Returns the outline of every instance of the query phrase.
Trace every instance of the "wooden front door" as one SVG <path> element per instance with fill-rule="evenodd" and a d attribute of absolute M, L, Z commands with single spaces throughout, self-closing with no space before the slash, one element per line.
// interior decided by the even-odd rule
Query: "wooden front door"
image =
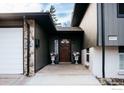
<path fill-rule="evenodd" d="M 64 40 L 61 40 L 60 45 L 60 62 L 70 62 L 70 57 L 71 59 L 70 52 L 70 48 L 71 50 L 70 45 L 70 41 L 66 39 L 62 39 Z"/>

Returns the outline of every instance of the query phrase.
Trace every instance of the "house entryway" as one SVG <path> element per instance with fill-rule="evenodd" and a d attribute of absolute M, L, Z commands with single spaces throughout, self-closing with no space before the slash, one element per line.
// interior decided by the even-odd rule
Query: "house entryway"
<path fill-rule="evenodd" d="M 31 77 L 26 77 L 22 80 L 19 82 L 17 83 L 20 85 L 100 85 L 100 83 L 98 81 L 86 67 L 83 66 L 85 65 L 77 64 L 79 65 L 71 64 L 55 64 L 53 65 L 48 65 L 46 66 L 38 72 L 37 72 L 35 76 Z"/>
<path fill-rule="evenodd" d="M 50 55 L 54 55 L 55 59 L 54 57 L 54 62 L 56 64 L 62 64 L 60 63 L 65 62 L 69 64 L 75 64 L 76 62 L 75 56 L 76 57 L 78 55 L 77 65 L 78 64 L 82 63 L 81 62 L 81 51 L 83 48 L 83 39 L 82 41 L 83 35 L 83 31 L 72 31 L 72 29 L 71 29 L 67 31 L 66 32 L 65 28 L 61 28 L 63 29 L 62 31 L 58 31 L 50 34 L 49 37 L 49 53 Z M 52 63 L 53 61 L 49 62 Z"/>

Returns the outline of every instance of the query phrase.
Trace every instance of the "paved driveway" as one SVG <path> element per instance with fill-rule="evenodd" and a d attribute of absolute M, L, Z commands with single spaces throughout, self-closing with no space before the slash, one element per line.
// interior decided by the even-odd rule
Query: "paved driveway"
<path fill-rule="evenodd" d="M 68 64 L 61 64 L 57 65 L 49 65 L 45 67 L 41 70 L 38 72 L 37 73 L 35 76 L 27 78 L 28 77 L 26 77 L 17 83 L 15 84 L 24 85 L 100 85 L 100 83 L 98 81 L 92 74 L 89 70 L 82 65 Z"/>
<path fill-rule="evenodd" d="M 0 85 L 14 85 L 25 77 L 24 75 L 14 75 L 16 74 L 10 75 L 2 75 L 4 74 L 0 75 Z"/>

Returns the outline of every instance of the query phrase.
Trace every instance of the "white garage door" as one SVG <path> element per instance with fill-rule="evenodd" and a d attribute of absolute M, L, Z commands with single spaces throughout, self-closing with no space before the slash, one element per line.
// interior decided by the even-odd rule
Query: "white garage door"
<path fill-rule="evenodd" d="M 0 74 L 19 74 L 23 73 L 23 32 L 22 30 L 24 29 L 20 28 L 0 28 Z"/>

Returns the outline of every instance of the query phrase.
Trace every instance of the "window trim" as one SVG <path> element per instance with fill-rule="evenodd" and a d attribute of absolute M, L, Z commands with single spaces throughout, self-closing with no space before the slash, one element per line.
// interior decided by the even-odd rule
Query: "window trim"
<path fill-rule="evenodd" d="M 119 14 L 119 3 L 117 3 L 117 18 L 124 18 L 124 14 Z"/>
<path fill-rule="evenodd" d="M 120 69 L 120 55 L 124 54 L 124 53 L 120 52 L 119 55 L 119 70 L 118 74 L 120 75 L 124 75 L 124 69 Z"/>

